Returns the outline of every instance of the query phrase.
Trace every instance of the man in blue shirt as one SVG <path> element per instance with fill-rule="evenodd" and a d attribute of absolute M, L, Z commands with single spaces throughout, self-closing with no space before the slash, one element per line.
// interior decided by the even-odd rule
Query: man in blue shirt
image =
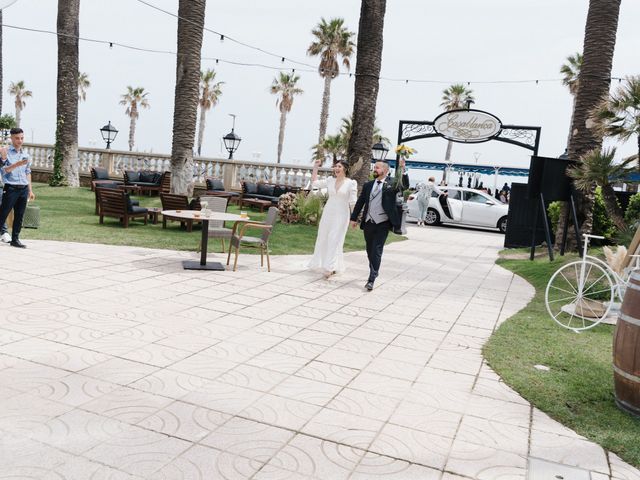
<path fill-rule="evenodd" d="M 31 180 L 30 157 L 22 148 L 24 140 L 24 134 L 22 128 L 14 128 L 10 130 L 11 146 L 0 148 L 0 171 L 4 184 L 2 200 L 0 207 L 0 225 L 4 224 L 10 211 L 14 209 L 14 218 L 10 245 L 19 248 L 27 248 L 19 239 L 24 214 L 28 200 L 34 200 L 35 196 L 32 191 Z"/>

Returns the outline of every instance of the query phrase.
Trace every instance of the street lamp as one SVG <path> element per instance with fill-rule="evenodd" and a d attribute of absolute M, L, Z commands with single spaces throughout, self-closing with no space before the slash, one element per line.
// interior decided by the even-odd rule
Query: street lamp
<path fill-rule="evenodd" d="M 110 145 L 115 139 L 117 135 L 118 131 L 109 121 L 108 124 L 101 128 L 100 131 L 103 139 L 106 143 L 106 149 L 110 149 Z"/>
<path fill-rule="evenodd" d="M 468 111 L 473 103 L 474 105 L 475 101 L 472 99 L 468 99 L 466 102 L 466 108 Z"/>
<path fill-rule="evenodd" d="M 229 153 L 229 159 L 233 159 L 233 154 L 238 148 L 241 141 L 241 137 L 234 133 L 236 114 L 228 114 L 233 117 L 233 123 L 231 132 L 225 135 L 223 139 L 225 147 Z"/>
<path fill-rule="evenodd" d="M 376 142 L 372 147 L 372 155 L 373 159 L 377 162 L 380 161 L 384 161 L 389 150 L 382 142 Z"/>

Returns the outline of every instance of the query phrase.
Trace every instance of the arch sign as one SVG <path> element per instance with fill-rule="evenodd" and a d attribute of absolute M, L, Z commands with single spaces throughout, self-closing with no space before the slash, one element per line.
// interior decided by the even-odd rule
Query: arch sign
<path fill-rule="evenodd" d="M 467 109 L 447 111 L 441 114 L 433 120 L 433 127 L 436 133 L 448 140 L 463 143 L 478 143 L 487 141 L 499 134 L 502 128 L 502 124 L 500 120 L 492 114 L 478 110 Z"/>

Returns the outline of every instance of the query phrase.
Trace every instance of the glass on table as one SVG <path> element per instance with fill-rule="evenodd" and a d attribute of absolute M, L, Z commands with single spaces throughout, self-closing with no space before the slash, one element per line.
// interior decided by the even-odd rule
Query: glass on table
<path fill-rule="evenodd" d="M 240 218 L 246 219 L 247 217 L 248 219 L 248 215 L 246 211 L 240 211 Z"/>

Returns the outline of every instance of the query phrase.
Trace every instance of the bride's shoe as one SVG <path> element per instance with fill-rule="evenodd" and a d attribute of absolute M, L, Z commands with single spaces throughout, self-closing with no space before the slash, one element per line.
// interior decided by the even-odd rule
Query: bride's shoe
<path fill-rule="evenodd" d="M 325 279 L 328 279 L 336 273 L 335 271 L 328 271 L 323 274 Z"/>

